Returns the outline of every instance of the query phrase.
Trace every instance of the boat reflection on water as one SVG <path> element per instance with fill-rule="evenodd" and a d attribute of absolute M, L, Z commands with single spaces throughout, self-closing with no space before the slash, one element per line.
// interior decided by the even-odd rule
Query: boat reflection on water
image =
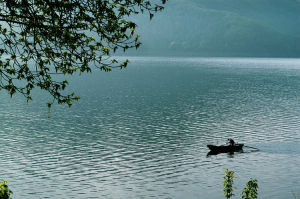
<path fill-rule="evenodd" d="M 210 151 L 207 153 L 207 157 L 221 154 L 228 153 L 226 154 L 230 157 L 233 157 L 235 153 L 244 153 L 243 148 L 242 150 L 229 152 L 224 152 Z"/>

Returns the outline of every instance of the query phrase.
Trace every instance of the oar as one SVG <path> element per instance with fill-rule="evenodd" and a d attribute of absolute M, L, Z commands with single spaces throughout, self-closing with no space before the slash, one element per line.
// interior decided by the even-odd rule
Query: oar
<path fill-rule="evenodd" d="M 245 146 L 243 147 L 251 148 L 256 150 L 260 150 L 260 149 L 253 147 L 249 146 Z"/>

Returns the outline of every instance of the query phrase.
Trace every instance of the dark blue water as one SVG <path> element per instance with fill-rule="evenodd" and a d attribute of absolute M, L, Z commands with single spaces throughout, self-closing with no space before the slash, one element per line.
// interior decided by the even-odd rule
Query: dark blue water
<path fill-rule="evenodd" d="M 15 199 L 50 198 L 102 198 L 123 199 L 132 198 L 217 199 L 222 198 L 223 175 L 227 168 L 236 171 L 236 199 L 250 176 L 258 179 L 260 198 L 282 199 L 300 196 L 300 59 L 183 58 L 133 58 L 130 65 L 126 70 L 116 70 L 110 73 L 96 72 L 71 79 L 72 88 L 81 96 L 81 100 L 70 108 L 58 105 L 53 107 L 48 118 L 47 99 L 45 94 L 37 91 L 32 102 L 27 103 L 21 96 L 10 98 L 1 90 L 0 119 L 0 178 L 8 180 Z M 237 153 L 233 155 L 223 154 L 207 157 L 207 144 L 220 144 L 228 138 L 233 138 L 237 141 L 261 149 L 257 153 L 247 148 L 244 153 Z"/>

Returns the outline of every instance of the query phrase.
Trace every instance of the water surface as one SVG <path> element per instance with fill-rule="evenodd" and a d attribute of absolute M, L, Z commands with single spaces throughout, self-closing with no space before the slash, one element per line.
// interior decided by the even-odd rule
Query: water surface
<path fill-rule="evenodd" d="M 174 58 L 132 57 L 130 66 L 124 70 L 116 70 L 110 73 L 98 72 L 78 77 L 71 80 L 73 88 L 81 96 L 81 100 L 70 108 L 62 106 L 53 106 L 49 119 L 45 95 L 38 91 L 33 101 L 27 104 L 21 96 L 10 98 L 2 90 L 0 95 L 2 102 L 0 106 L 0 138 L 1 148 L 0 177 L 9 181 L 15 199 L 50 198 L 105 198 L 109 199 L 150 198 L 194 199 L 198 198 L 215 199 L 222 198 L 223 172 L 228 168 L 236 172 L 237 198 L 247 180 L 251 177 L 258 179 L 260 198 L 286 199 L 300 194 L 300 59 L 214 58 Z M 258 152 L 252 152 L 248 149 L 244 152 L 232 155 L 224 154 L 207 157 L 207 144 L 219 144 L 228 138 L 233 138 L 237 141 L 262 149 Z"/>

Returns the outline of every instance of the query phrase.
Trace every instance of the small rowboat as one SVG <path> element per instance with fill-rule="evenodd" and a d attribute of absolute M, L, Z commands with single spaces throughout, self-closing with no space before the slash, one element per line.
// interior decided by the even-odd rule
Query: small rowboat
<path fill-rule="evenodd" d="M 244 145 L 245 144 L 236 144 L 232 145 L 222 145 L 218 146 L 214 145 L 207 145 L 207 146 L 210 150 L 210 152 L 215 153 L 224 153 L 237 152 L 242 150 Z"/>

